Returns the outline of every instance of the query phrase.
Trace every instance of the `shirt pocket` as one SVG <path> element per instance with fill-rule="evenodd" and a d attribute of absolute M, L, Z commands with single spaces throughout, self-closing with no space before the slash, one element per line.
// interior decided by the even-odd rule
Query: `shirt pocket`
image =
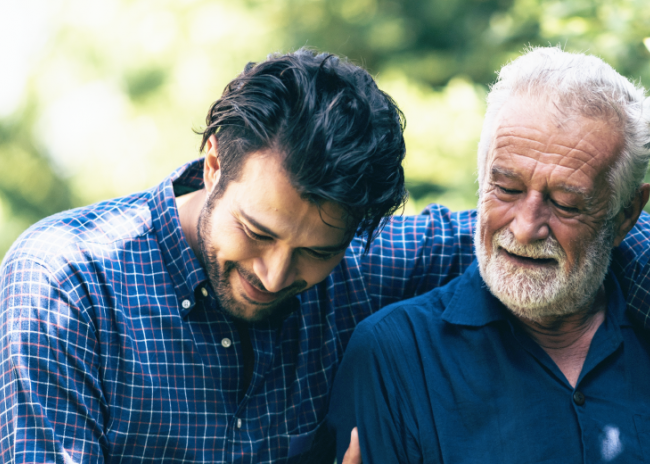
<path fill-rule="evenodd" d="M 645 462 L 650 462 L 650 417 L 646 416 L 638 415 L 634 415 L 634 421 L 643 456 Z"/>
<path fill-rule="evenodd" d="M 324 420 L 312 430 L 301 434 L 291 435 L 286 435 L 289 441 L 288 462 L 292 464 L 305 463 L 333 463 L 335 455 L 333 438 L 330 433 Z"/>

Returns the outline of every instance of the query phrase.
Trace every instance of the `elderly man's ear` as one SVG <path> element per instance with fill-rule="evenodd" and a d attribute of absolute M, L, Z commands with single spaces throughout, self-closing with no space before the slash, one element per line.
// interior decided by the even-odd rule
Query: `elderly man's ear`
<path fill-rule="evenodd" d="M 617 233 L 614 242 L 614 246 L 619 246 L 627 234 L 635 225 L 648 200 L 650 193 L 650 184 L 642 184 L 640 188 L 637 191 L 629 206 L 621 210 L 616 218 L 617 228 Z"/>

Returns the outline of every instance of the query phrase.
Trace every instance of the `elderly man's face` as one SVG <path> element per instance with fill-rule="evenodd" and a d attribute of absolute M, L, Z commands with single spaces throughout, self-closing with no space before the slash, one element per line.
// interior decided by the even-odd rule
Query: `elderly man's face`
<path fill-rule="evenodd" d="M 575 312 L 588 303 L 602 283 L 608 266 L 610 252 L 617 235 L 616 225 L 607 219 L 607 204 L 611 193 L 606 178 L 620 148 L 621 138 L 608 122 L 577 117 L 559 126 L 548 104 L 528 99 L 516 99 L 506 104 L 498 116 L 496 132 L 488 156 L 480 206 L 480 223 L 476 239 L 482 276 L 491 290 L 501 301 L 518 315 L 533 320 Z"/>

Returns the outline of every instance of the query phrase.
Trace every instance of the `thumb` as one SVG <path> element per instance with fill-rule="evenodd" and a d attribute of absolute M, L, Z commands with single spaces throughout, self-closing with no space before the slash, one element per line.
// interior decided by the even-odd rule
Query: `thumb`
<path fill-rule="evenodd" d="M 351 435 L 350 444 L 344 456 L 342 464 L 361 464 L 362 462 L 361 454 L 358 435 L 358 431 L 356 427 L 352 430 Z"/>

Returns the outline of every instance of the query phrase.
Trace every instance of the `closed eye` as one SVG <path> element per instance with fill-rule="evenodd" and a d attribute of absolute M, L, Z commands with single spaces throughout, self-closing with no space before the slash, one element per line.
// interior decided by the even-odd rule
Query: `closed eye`
<path fill-rule="evenodd" d="M 268 236 L 258 234 L 254 232 L 244 224 L 242 223 L 243 228 L 246 235 L 251 239 L 257 241 L 269 241 L 273 240 L 273 238 Z"/>
<path fill-rule="evenodd" d="M 340 251 L 323 253 L 307 248 L 303 248 L 303 251 L 310 256 L 319 260 L 321 260 L 325 261 L 330 259 L 336 256 L 340 253 L 342 253 Z"/>
<path fill-rule="evenodd" d="M 501 192 L 508 195 L 515 195 L 521 193 L 521 190 L 511 189 L 506 188 L 499 185 L 496 185 L 496 188 Z"/>
<path fill-rule="evenodd" d="M 567 206 L 562 205 L 558 203 L 555 201 L 551 200 L 555 207 L 565 212 L 572 213 L 577 213 L 579 212 L 578 208 Z"/>

